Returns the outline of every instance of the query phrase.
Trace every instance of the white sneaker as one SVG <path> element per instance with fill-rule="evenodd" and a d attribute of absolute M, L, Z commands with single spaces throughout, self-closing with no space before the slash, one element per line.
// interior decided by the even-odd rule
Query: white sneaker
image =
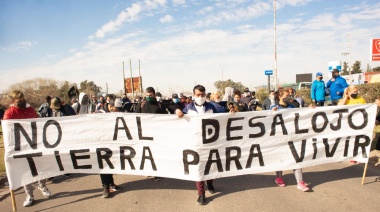
<path fill-rule="evenodd" d="M 51 193 L 46 186 L 40 187 L 39 185 L 38 188 L 42 193 L 44 197 L 49 198 L 51 195 Z"/>
<path fill-rule="evenodd" d="M 32 196 L 27 195 L 26 199 L 23 204 L 24 207 L 28 207 L 31 206 L 34 200 L 34 197 Z"/>

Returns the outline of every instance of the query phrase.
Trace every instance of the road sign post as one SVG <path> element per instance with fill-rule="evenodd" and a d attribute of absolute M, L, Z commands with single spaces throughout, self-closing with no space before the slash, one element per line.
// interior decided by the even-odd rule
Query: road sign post
<path fill-rule="evenodd" d="M 273 70 L 265 70 L 265 75 L 269 76 L 268 77 L 268 93 L 270 93 L 270 76 L 273 75 Z"/>

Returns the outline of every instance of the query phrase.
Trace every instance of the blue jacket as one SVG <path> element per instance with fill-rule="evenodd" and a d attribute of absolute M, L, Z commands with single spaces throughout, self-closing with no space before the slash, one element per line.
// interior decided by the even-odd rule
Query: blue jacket
<path fill-rule="evenodd" d="M 344 93 L 345 88 L 349 87 L 345 79 L 339 75 L 339 77 L 338 75 L 332 83 L 331 78 L 326 85 L 327 88 L 330 88 L 330 95 L 332 100 L 338 100 L 342 98 Z"/>
<path fill-rule="evenodd" d="M 215 108 L 217 112 L 218 113 L 223 113 L 227 112 L 227 109 L 220 104 L 212 100 L 209 102 L 209 103 L 213 105 Z"/>
<path fill-rule="evenodd" d="M 325 85 L 324 81 L 320 80 L 322 81 L 315 80 L 312 84 L 311 89 L 311 98 L 313 101 L 320 102 L 324 102 L 325 100 Z"/>
<path fill-rule="evenodd" d="M 193 102 L 189 104 L 184 108 L 183 108 L 182 112 L 185 114 L 189 114 L 189 110 L 190 111 L 194 114 L 194 113 L 198 113 L 195 107 L 195 106 L 194 102 Z M 204 111 L 206 112 L 210 110 L 212 110 L 213 113 L 217 113 L 217 111 L 215 107 L 211 103 L 205 102 L 204 105 Z"/>

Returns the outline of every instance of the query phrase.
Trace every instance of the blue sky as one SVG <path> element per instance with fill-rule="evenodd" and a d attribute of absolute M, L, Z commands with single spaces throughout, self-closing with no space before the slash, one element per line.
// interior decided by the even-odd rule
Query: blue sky
<path fill-rule="evenodd" d="M 263 70 L 274 69 L 273 48 L 273 0 L 146 0 L 142 1 L 100 0 L 30 0 L 24 1 L 0 0 L 0 73 L 1 77 L 0 92 L 5 92 L 11 84 L 34 78 L 50 78 L 78 83 L 85 80 L 93 81 L 103 89 L 108 82 L 109 92 L 116 93 L 123 89 L 122 61 L 125 61 L 125 74 L 130 77 L 129 62 L 131 58 L 133 75 L 138 76 L 138 60 L 140 60 L 144 87 L 151 86 L 166 94 L 173 92 L 191 91 L 195 83 L 205 85 L 208 91 L 215 91 L 214 82 L 223 79 L 229 79 L 242 83 L 250 88 L 265 84 L 267 80 Z M 295 74 L 304 73 L 328 72 L 327 65 L 330 61 L 347 61 L 348 57 L 340 54 L 348 51 L 348 35 L 351 40 L 351 61 L 361 60 L 364 71 L 368 63 L 372 67 L 380 66 L 380 63 L 369 62 L 369 39 L 380 37 L 380 1 L 374 0 L 277 0 L 277 63 L 279 83 L 295 82 Z"/>

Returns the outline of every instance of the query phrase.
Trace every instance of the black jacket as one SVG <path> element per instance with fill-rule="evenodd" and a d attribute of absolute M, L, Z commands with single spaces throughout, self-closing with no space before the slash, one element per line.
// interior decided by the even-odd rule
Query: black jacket
<path fill-rule="evenodd" d="M 145 100 L 140 103 L 137 104 L 135 113 L 143 113 L 160 114 L 167 114 L 166 109 L 162 106 L 163 105 L 155 100 L 151 103 L 150 103 Z"/>

